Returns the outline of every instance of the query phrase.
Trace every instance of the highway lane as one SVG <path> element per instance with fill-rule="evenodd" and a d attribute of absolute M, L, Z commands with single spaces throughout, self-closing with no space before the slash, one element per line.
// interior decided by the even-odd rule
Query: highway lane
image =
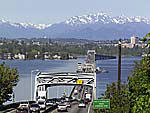
<path fill-rule="evenodd" d="M 3 113 L 16 113 L 16 110 L 18 109 L 14 109 L 8 112 L 2 112 Z M 42 113 L 46 110 L 40 110 L 40 113 Z M 45 108 L 48 109 L 49 109 L 49 107 Z M 0 113 L 1 113 L 1 112 L 0 112 Z"/>
<path fill-rule="evenodd" d="M 79 102 L 75 101 L 77 102 L 72 102 L 72 107 L 70 108 L 68 108 L 68 113 L 92 113 L 91 110 L 92 112 L 92 107 L 91 103 L 87 104 L 86 107 L 87 108 L 78 108 L 78 106 Z M 78 86 L 76 86 L 75 90 L 78 90 L 78 93 L 76 94 L 74 93 L 70 96 L 75 97 L 76 100 L 80 100 L 85 98 L 85 91 L 89 93 L 90 93 L 90 88 L 86 87 Z M 56 109 L 53 111 L 49 113 L 60 113 L 60 112 L 56 111 L 58 110 Z M 11 113 L 16 113 L 16 110 L 12 110 L 14 111 L 8 112 Z M 45 111 L 41 110 L 40 113 L 44 112 Z M 64 113 L 62 111 L 61 113 Z"/>
<path fill-rule="evenodd" d="M 71 106 L 72 104 L 72 107 L 70 108 L 68 108 L 68 112 L 58 112 L 56 108 L 54 111 L 50 112 L 51 113 L 93 113 L 92 104 L 92 102 L 89 102 L 86 106 L 86 108 L 79 108 L 78 106 L 79 102 L 75 101 L 77 102 L 72 102 Z M 74 94 L 73 92 L 72 96 L 76 98 L 74 99 L 80 100 L 81 99 L 85 99 L 85 92 L 90 93 L 91 92 L 90 89 L 91 88 L 78 86 L 74 89 L 77 90 L 78 90 L 78 94 Z"/>
<path fill-rule="evenodd" d="M 7 111 L 3 112 L 0 112 L 1 113 L 12 113 L 16 113 L 16 109 L 12 109 L 10 112 L 9 110 L 6 112 Z"/>
<path fill-rule="evenodd" d="M 50 112 L 51 113 L 93 113 L 92 107 L 92 103 L 91 102 L 86 105 L 86 108 L 79 108 L 78 106 L 79 102 L 77 101 L 71 103 L 71 108 L 68 108 L 68 112 L 58 112 L 56 108 L 54 111 Z M 80 100 L 86 98 L 84 97 L 85 93 L 85 90 L 87 90 L 88 94 L 90 92 L 89 88 L 85 87 L 78 86 L 74 89 L 77 90 L 78 90 L 78 94 L 73 93 L 72 96 L 75 97 L 76 100 Z"/>
<path fill-rule="evenodd" d="M 86 108 L 78 108 L 78 103 L 73 103 L 72 107 L 67 109 L 69 110 L 66 112 L 62 112 L 58 112 L 56 108 L 54 111 L 50 112 L 51 113 L 67 113 L 67 112 L 70 113 L 88 113 L 88 109 L 89 105 L 90 104 L 86 105 Z"/>

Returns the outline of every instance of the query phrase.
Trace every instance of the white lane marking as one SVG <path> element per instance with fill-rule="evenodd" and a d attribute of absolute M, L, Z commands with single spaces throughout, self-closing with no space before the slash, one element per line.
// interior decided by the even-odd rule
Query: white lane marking
<path fill-rule="evenodd" d="M 90 113 L 90 110 L 92 103 L 91 101 L 90 104 L 88 108 L 88 113 Z"/>

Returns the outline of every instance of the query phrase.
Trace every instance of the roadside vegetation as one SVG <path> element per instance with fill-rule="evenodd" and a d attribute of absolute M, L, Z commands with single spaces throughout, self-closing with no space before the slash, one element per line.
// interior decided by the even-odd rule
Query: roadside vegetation
<path fill-rule="evenodd" d="M 68 56 L 72 56 L 75 58 L 77 57 L 75 56 L 86 55 L 87 51 L 92 49 L 96 50 L 96 53 L 102 55 L 118 56 L 117 55 L 117 47 L 110 45 L 104 45 L 91 43 L 80 45 L 82 44 L 77 45 L 65 44 L 52 43 L 52 44 L 45 43 L 40 45 L 36 45 L 36 44 L 21 42 L 20 44 L 18 41 L 14 40 L 10 42 L 9 43 L 4 41 L 2 45 L 0 45 L 0 55 L 4 54 L 8 54 L 9 53 L 12 55 L 18 54 L 22 54 L 26 55 L 26 59 L 43 59 L 44 55 L 46 54 L 50 57 L 47 59 L 53 59 L 53 56 L 58 55 L 62 56 L 61 57 L 61 59 L 69 59 Z M 141 48 L 143 47 L 137 47 L 139 46 L 132 48 L 122 48 L 122 56 L 141 56 L 143 53 L 149 51 L 146 49 Z M 37 56 L 36 58 L 34 57 Z"/>
<path fill-rule="evenodd" d="M 119 91 L 118 87 L 118 83 L 116 82 L 113 83 L 107 86 L 107 88 L 103 97 L 100 98 L 103 98 L 110 99 L 111 107 L 109 110 L 106 110 L 106 113 L 149 113 L 150 111 L 150 56 L 146 56 L 142 58 L 142 59 L 138 64 L 136 61 L 135 66 L 132 72 L 132 77 L 131 75 L 128 79 L 128 83 L 126 84 L 121 84 L 120 89 Z M 148 41 L 148 43 L 147 47 L 150 53 L 150 41 L 149 36 L 150 38 L 150 33 L 143 38 L 143 41 Z M 104 110 L 97 110 L 96 112 L 100 113 L 104 113 Z"/>
<path fill-rule="evenodd" d="M 4 64 L 0 64 L 0 108 L 5 102 L 10 101 L 11 101 L 11 100 L 13 93 L 13 89 L 17 84 L 19 80 L 19 75 L 17 69 L 13 68 L 11 68 L 3 63 Z"/>

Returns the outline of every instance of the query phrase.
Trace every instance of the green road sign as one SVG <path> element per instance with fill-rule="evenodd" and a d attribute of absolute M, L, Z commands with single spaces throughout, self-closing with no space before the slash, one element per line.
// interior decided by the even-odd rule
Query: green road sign
<path fill-rule="evenodd" d="M 98 99 L 100 100 L 95 100 L 93 101 L 93 105 L 94 109 L 110 109 L 110 99 Z"/>

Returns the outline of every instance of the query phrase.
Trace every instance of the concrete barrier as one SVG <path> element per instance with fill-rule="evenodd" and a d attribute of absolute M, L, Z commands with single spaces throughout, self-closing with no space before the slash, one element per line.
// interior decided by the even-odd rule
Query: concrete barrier
<path fill-rule="evenodd" d="M 17 108 L 18 106 L 19 108 L 20 103 L 23 102 L 29 102 L 29 104 L 35 103 L 35 101 L 22 101 L 20 102 L 12 103 L 5 105 L 1 106 L 0 109 L 0 113 L 3 112 L 7 112 Z"/>
<path fill-rule="evenodd" d="M 19 106 L 20 102 L 15 102 L 17 103 L 13 103 L 6 105 L 4 105 L 0 107 L 0 111 L 6 111 L 13 108 L 17 108 Z"/>

